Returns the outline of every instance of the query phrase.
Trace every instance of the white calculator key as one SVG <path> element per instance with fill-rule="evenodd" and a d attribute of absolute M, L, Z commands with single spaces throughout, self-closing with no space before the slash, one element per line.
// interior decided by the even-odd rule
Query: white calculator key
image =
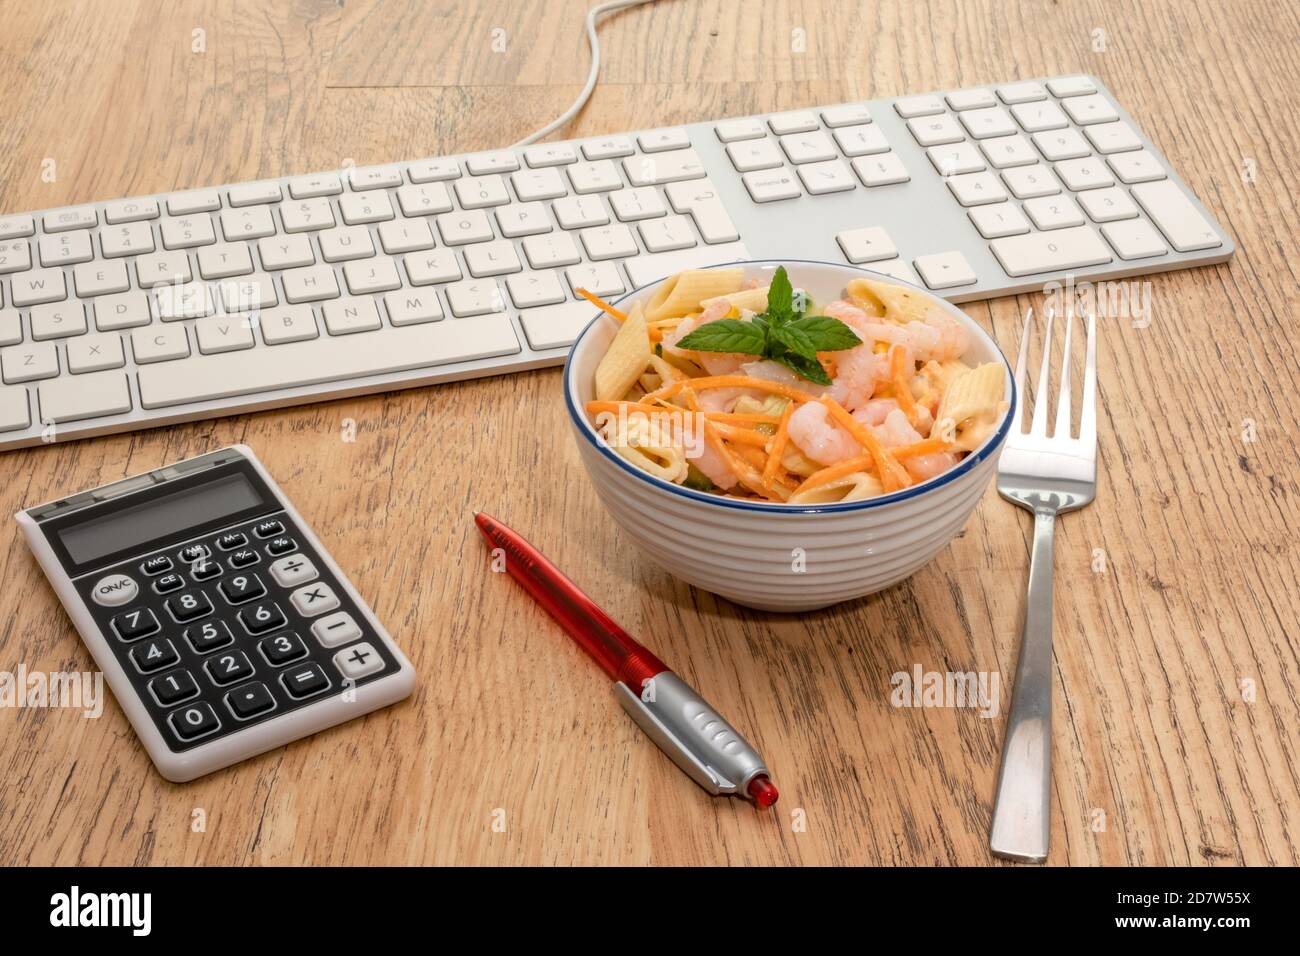
<path fill-rule="evenodd" d="M 1024 204 L 1024 210 L 1036 227 L 1042 230 L 1052 230 L 1082 225 L 1085 220 L 1076 203 L 1067 194 L 1029 199 Z"/>
<path fill-rule="evenodd" d="M 687 131 L 681 128 L 670 128 L 641 133 L 637 139 L 638 144 L 644 152 L 651 153 L 685 148 L 690 146 L 690 140 Z"/>
<path fill-rule="evenodd" d="M 112 333 L 97 333 L 78 336 L 67 343 L 68 370 L 75 374 L 118 368 L 124 366 L 124 354 L 121 337 Z"/>
<path fill-rule="evenodd" d="M 524 150 L 524 158 L 527 165 L 533 168 L 543 168 L 569 164 L 577 161 L 578 157 L 576 147 L 570 143 L 553 143 L 531 145 Z"/>
<path fill-rule="evenodd" d="M 1059 183 L 1048 168 L 1040 164 L 1030 166 L 1018 167 L 1004 170 L 1001 175 L 1006 185 L 1017 199 L 1025 199 L 1054 194 L 1061 192 Z"/>
<path fill-rule="evenodd" d="M 52 341 L 19 345 L 0 350 L 0 373 L 5 383 L 10 385 L 52 377 L 59 374 L 59 363 L 56 345 Z"/>
<path fill-rule="evenodd" d="M 1038 162 L 1038 155 L 1025 137 L 1019 133 L 1007 136 L 999 137 L 982 140 L 978 146 L 996 170 Z"/>
<path fill-rule="evenodd" d="M 1062 101 L 1065 110 L 1073 121 L 1080 125 L 1086 125 L 1098 123 L 1108 123 L 1118 120 L 1118 114 L 1109 101 L 1099 94 L 1092 94 L 1069 98 Z"/>
<path fill-rule="evenodd" d="M 312 634 L 323 647 L 334 647 L 351 642 L 362 636 L 362 631 L 348 612 L 339 611 L 320 618 L 311 625 Z"/>
<path fill-rule="evenodd" d="M 895 109 L 899 116 L 906 119 L 943 113 L 945 109 L 943 101 L 938 96 L 930 94 L 902 98 L 895 101 Z"/>
<path fill-rule="evenodd" d="M 609 197 L 610 204 L 616 216 L 620 221 L 627 222 L 660 217 L 668 213 L 660 192 L 655 187 L 636 187 L 612 192 Z"/>
<path fill-rule="evenodd" d="M 392 325 L 398 327 L 437 321 L 445 317 L 435 291 L 402 290 L 390 292 L 384 296 L 385 307 Z"/>
<path fill-rule="evenodd" d="M 315 579 L 318 573 L 316 568 L 312 562 L 305 554 L 295 553 L 275 560 L 269 566 L 270 574 L 277 584 L 284 588 L 293 588 L 301 584 Z"/>
<path fill-rule="evenodd" d="M 1137 217 L 1138 210 L 1126 191 L 1118 187 L 1107 188 L 1087 191 L 1079 196 L 1080 203 L 1091 218 L 1097 222 L 1107 222 Z"/>
<path fill-rule="evenodd" d="M 986 89 L 978 88 L 977 89 L 961 90 L 947 94 L 946 99 L 948 104 L 953 110 L 962 111 L 993 107 L 997 105 L 997 101 L 992 92 Z"/>
<path fill-rule="evenodd" d="M 899 254 L 894 243 L 886 231 L 880 227 L 867 227 L 842 231 L 835 236 L 846 258 L 850 263 L 859 264 L 894 258 Z"/>
<path fill-rule="evenodd" d="M 835 148 L 830 139 L 824 132 L 819 130 L 807 133 L 785 135 L 780 138 L 780 145 L 791 163 L 795 164 L 821 162 L 835 158 L 837 154 Z"/>
<path fill-rule="evenodd" d="M 320 581 L 301 586 L 291 593 L 290 602 L 299 613 L 306 617 L 313 617 L 337 609 L 340 605 L 340 601 L 328 583 Z"/>
<path fill-rule="evenodd" d="M 990 243 L 990 248 L 1009 276 L 1022 276 L 1107 263 L 1114 259 L 1105 242 L 1087 225 L 1044 233 L 1035 233 L 998 239 Z"/>
<path fill-rule="evenodd" d="M 726 146 L 726 152 L 736 170 L 740 173 L 783 166 L 783 158 L 775 142 L 768 138 L 732 142 Z"/>
<path fill-rule="evenodd" d="M 1128 184 L 1149 182 L 1166 179 L 1166 174 L 1164 169 L 1152 153 L 1144 149 L 1136 151 L 1120 153 L 1109 156 L 1107 160 L 1121 182 Z"/>
<path fill-rule="evenodd" d="M 120 371 L 104 371 L 38 382 L 37 395 L 41 421 L 46 422 L 61 423 L 129 412 L 133 407 L 126 375 Z"/>
<path fill-rule="evenodd" d="M 1069 124 L 1065 115 L 1053 101 L 1018 103 L 1011 107 L 1011 112 L 1024 131 L 1031 133 L 1044 130 L 1066 128 Z"/>
<path fill-rule="evenodd" d="M 1032 138 L 1035 145 L 1046 160 L 1053 162 L 1089 156 L 1092 154 L 1092 149 L 1079 132 L 1072 128 L 1044 131 L 1033 134 Z"/>
<path fill-rule="evenodd" d="M 369 642 L 361 642 L 336 653 L 333 659 L 334 664 L 345 680 L 355 681 L 384 669 L 385 663 L 382 658 Z"/>
<path fill-rule="evenodd" d="M 946 181 L 950 190 L 961 205 L 966 207 L 998 202 L 1007 199 L 1007 194 L 1001 183 L 993 173 L 987 171 L 949 177 Z"/>
<path fill-rule="evenodd" d="M 20 386 L 12 387 L 0 386 L 0 432 L 24 429 L 30 426 L 31 421 L 27 390 Z"/>
<path fill-rule="evenodd" d="M 744 173 L 742 179 L 752 199 L 759 203 L 795 198 L 802 194 L 799 184 L 789 170 L 784 168 Z"/>
<path fill-rule="evenodd" d="M 854 125 L 871 123 L 872 119 L 868 108 L 862 104 L 846 104 L 827 108 L 822 110 L 821 117 L 824 124 L 830 128 L 836 128 Z"/>
<path fill-rule="evenodd" d="M 753 118 L 747 118 L 720 122 L 715 125 L 715 132 L 720 142 L 727 143 L 766 136 L 766 128 L 761 120 Z"/>
<path fill-rule="evenodd" d="M 970 219 L 984 239 L 991 239 L 1026 233 L 1030 231 L 1029 224 L 1019 207 L 1012 203 L 999 203 L 990 205 L 974 207 L 969 212 Z"/>
<path fill-rule="evenodd" d="M 849 158 L 886 152 L 890 150 L 890 146 L 884 134 L 874 125 L 860 125 L 835 129 L 833 136 L 842 153 Z"/>
<path fill-rule="evenodd" d="M 809 164 L 797 167 L 798 174 L 808 192 L 813 195 L 819 195 L 850 190 L 856 188 L 856 183 L 847 166 L 839 158 L 828 161 Z"/>
<path fill-rule="evenodd" d="M 986 108 L 968 110 L 958 114 L 962 125 L 967 129 L 972 137 L 979 139 L 1010 135 L 1017 132 L 1016 124 L 1001 106 L 990 106 Z"/>
<path fill-rule="evenodd" d="M 910 180 L 910 175 L 901 160 L 893 152 L 889 153 L 858 157 L 852 160 L 852 166 L 864 185 L 872 187 L 903 183 Z"/>
<path fill-rule="evenodd" d="M 948 114 L 911 118 L 906 124 L 919 145 L 923 147 L 959 142 L 966 137 L 961 125 L 954 116 Z"/>
<path fill-rule="evenodd" d="M 932 147 L 926 151 L 932 164 L 940 175 L 949 176 L 982 171 L 986 168 L 985 158 L 978 148 L 969 142 Z"/>
<path fill-rule="evenodd" d="M 116 607 L 129 603 L 136 598 L 139 592 L 138 584 L 128 575 L 118 572 L 102 576 L 92 587 L 92 598 L 95 603 L 107 607 Z"/>
<path fill-rule="evenodd" d="M 1162 255 L 1168 252 L 1168 247 L 1154 227 L 1144 219 L 1131 219 L 1104 224 L 1101 231 L 1114 248 L 1121 259 L 1130 260 Z"/>
<path fill-rule="evenodd" d="M 1142 148 L 1142 141 L 1128 124 L 1122 121 L 1086 126 L 1083 132 L 1099 153 L 1106 154 Z"/>
<path fill-rule="evenodd" d="M 1043 86 L 1035 81 L 1008 84 L 998 87 L 997 93 L 1004 103 L 1011 105 L 1019 103 L 1039 101 L 1046 99 L 1047 93 Z"/>
<path fill-rule="evenodd" d="M 1140 184 L 1133 187 L 1132 195 L 1152 219 L 1168 241 L 1178 252 L 1186 252 L 1217 247 L 1222 244 L 1222 240 L 1216 231 L 1181 190 L 1172 181 L 1166 180 Z"/>
<path fill-rule="evenodd" d="M 1058 97 L 1071 97 L 1095 93 L 1097 88 L 1092 79 L 1086 76 L 1069 76 L 1052 79 L 1047 84 L 1052 94 Z"/>
<path fill-rule="evenodd" d="M 958 251 L 916 257 L 914 264 L 928 288 L 938 290 L 976 283 L 977 278 L 964 256 Z"/>
<path fill-rule="evenodd" d="M 817 118 L 813 113 L 806 111 L 793 111 L 773 115 L 769 117 L 768 124 L 772 131 L 779 135 L 808 132 L 818 129 L 819 124 Z"/>
<path fill-rule="evenodd" d="M 1094 189 L 1114 185 L 1114 180 L 1102 157 L 1089 157 L 1056 163 L 1055 171 L 1067 188 L 1073 191 Z"/>

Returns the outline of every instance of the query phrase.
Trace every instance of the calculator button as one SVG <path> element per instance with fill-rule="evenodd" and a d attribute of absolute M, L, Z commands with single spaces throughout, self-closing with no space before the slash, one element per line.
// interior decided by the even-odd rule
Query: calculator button
<path fill-rule="evenodd" d="M 195 581 L 205 581 L 216 577 L 222 575 L 222 567 L 217 561 L 205 559 L 194 564 L 191 569 L 191 575 Z"/>
<path fill-rule="evenodd" d="M 130 576 L 120 573 L 112 573 L 100 578 L 92 587 L 91 596 L 95 603 L 107 607 L 116 607 L 129 603 L 138 596 L 139 589 L 135 581 Z"/>
<path fill-rule="evenodd" d="M 169 593 L 184 587 L 186 582 L 179 574 L 173 573 L 168 573 L 157 579 L 154 583 L 153 588 L 156 593 L 161 594 Z"/>
<path fill-rule="evenodd" d="M 201 701 L 170 714 L 168 719 L 173 731 L 179 739 L 186 741 L 193 740 L 211 733 L 220 728 L 220 723 L 214 711 L 208 703 Z"/>
<path fill-rule="evenodd" d="M 285 530 L 283 524 L 277 520 L 267 520 L 256 525 L 253 530 L 255 535 L 259 538 L 265 539 L 283 534 Z"/>
<path fill-rule="evenodd" d="M 122 641 L 133 641 L 159 630 L 160 626 L 152 611 L 147 608 L 138 608 L 115 616 L 111 621 L 111 625 Z"/>
<path fill-rule="evenodd" d="M 267 662 L 273 666 L 281 666 L 302 658 L 307 655 L 307 647 L 299 636 L 293 633 L 286 633 L 263 639 L 258 645 L 260 651 Z"/>
<path fill-rule="evenodd" d="M 222 535 L 218 538 L 216 542 L 218 548 L 224 551 L 229 551 L 236 548 L 242 548 L 248 543 L 248 539 L 243 533 L 233 532 Z"/>
<path fill-rule="evenodd" d="M 232 683 L 253 675 L 254 669 L 244 652 L 235 650 L 210 659 L 204 665 L 213 683 L 220 685 Z"/>
<path fill-rule="evenodd" d="M 140 567 L 143 574 L 150 576 L 156 575 L 170 570 L 173 566 L 170 558 L 164 555 L 160 555 L 143 562 Z"/>
<path fill-rule="evenodd" d="M 324 582 L 316 582 L 311 584 L 303 585 L 291 594 L 290 600 L 295 609 L 304 616 L 311 617 L 337 609 L 340 605 L 340 601 L 328 584 Z"/>
<path fill-rule="evenodd" d="M 265 684 L 258 682 L 239 687 L 226 695 L 226 704 L 237 719 L 246 720 L 275 708 L 275 701 Z"/>
<path fill-rule="evenodd" d="M 179 624 L 207 615 L 213 611 L 213 605 L 203 591 L 194 591 L 173 596 L 166 601 L 166 608 L 171 615 Z"/>
<path fill-rule="evenodd" d="M 268 544 L 267 551 L 271 556 L 277 556 L 284 555 L 295 550 L 297 546 L 292 538 L 284 537 L 277 537 Z"/>
<path fill-rule="evenodd" d="M 207 546 L 200 544 L 196 544 L 188 546 L 180 551 L 178 555 L 181 561 L 190 564 L 212 556 L 210 550 Z"/>
<path fill-rule="evenodd" d="M 278 559 L 270 565 L 270 571 L 276 583 L 283 587 L 290 588 L 314 579 L 317 575 L 317 570 L 309 558 L 301 554 L 293 554 Z"/>
<path fill-rule="evenodd" d="M 210 652 L 234 643 L 234 636 L 228 625 L 222 621 L 212 621 L 185 629 L 183 636 L 196 653 L 202 654 Z"/>
<path fill-rule="evenodd" d="M 187 671 L 182 669 L 175 672 L 157 677 L 150 681 L 149 687 L 158 703 L 164 706 L 170 706 L 196 696 L 199 692 L 199 687 L 193 676 Z"/>
<path fill-rule="evenodd" d="M 335 647 L 352 641 L 362 636 L 362 631 L 350 614 L 344 611 L 340 611 L 319 619 L 312 624 L 312 633 L 323 647 Z"/>
<path fill-rule="evenodd" d="M 302 699 L 322 692 L 329 689 L 332 683 L 318 663 L 310 662 L 299 667 L 290 669 L 281 675 L 281 681 L 289 695 L 297 699 Z"/>
<path fill-rule="evenodd" d="M 243 568 L 260 562 L 260 555 L 255 551 L 245 549 L 236 552 L 230 556 L 229 563 L 232 568 Z"/>
<path fill-rule="evenodd" d="M 370 643 L 362 642 L 335 653 L 333 662 L 345 679 L 354 681 L 382 670 L 386 664 Z"/>
<path fill-rule="evenodd" d="M 287 623 L 285 616 L 274 603 L 263 603 L 241 610 L 238 616 L 242 624 L 249 633 L 254 635 L 259 634 L 282 627 Z"/>
<path fill-rule="evenodd" d="M 256 574 L 238 574 L 223 582 L 218 588 L 229 604 L 236 605 L 262 597 L 268 592 Z"/>
<path fill-rule="evenodd" d="M 134 647 L 130 655 L 137 668 L 142 672 L 149 672 L 156 671 L 169 666 L 179 661 L 179 656 L 170 641 L 163 638 L 155 638 Z"/>

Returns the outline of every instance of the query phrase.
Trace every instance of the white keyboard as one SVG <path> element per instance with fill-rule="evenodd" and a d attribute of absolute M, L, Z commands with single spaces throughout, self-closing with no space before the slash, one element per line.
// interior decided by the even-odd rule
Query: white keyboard
<path fill-rule="evenodd" d="M 1073 274 L 1076 284 L 1225 261 L 1234 245 L 1105 88 L 1092 76 L 1065 77 L 843 105 L 114 201 L 0 218 L 0 449 L 336 397 L 559 364 L 594 309 L 573 292 L 579 286 L 609 298 L 680 269 L 746 258 L 847 260 L 928 287 L 957 302 L 1027 291 Z"/>

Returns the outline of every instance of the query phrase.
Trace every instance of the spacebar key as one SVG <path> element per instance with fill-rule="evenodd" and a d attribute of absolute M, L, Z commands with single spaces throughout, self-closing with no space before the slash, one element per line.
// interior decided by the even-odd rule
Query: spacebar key
<path fill-rule="evenodd" d="M 393 328 L 338 337 L 327 336 L 302 342 L 207 355 L 145 366 L 138 373 L 142 405 L 149 409 L 330 382 L 516 353 L 521 349 L 509 317 L 502 314 Z"/>

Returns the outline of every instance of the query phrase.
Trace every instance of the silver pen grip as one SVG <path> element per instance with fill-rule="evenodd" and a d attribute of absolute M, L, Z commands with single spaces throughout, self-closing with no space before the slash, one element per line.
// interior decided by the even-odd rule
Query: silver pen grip
<path fill-rule="evenodd" d="M 770 775 L 758 752 L 691 687 L 670 671 L 664 671 L 649 680 L 639 694 L 622 682 L 615 683 L 615 692 L 625 710 L 642 729 L 684 772 L 710 793 L 746 795 L 749 784 L 758 775 Z"/>

